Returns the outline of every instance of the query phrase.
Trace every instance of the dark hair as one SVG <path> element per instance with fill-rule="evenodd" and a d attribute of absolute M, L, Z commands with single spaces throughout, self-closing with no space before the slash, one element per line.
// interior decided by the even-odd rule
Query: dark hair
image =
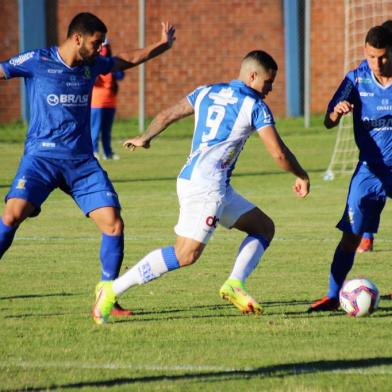
<path fill-rule="evenodd" d="M 383 26 L 375 26 L 369 30 L 366 36 L 365 43 L 366 43 L 375 48 L 380 49 L 386 48 L 386 47 L 391 45 L 392 43 L 392 34 L 389 29 Z"/>
<path fill-rule="evenodd" d="M 260 50 L 256 50 L 249 52 L 243 59 L 243 61 L 249 59 L 255 60 L 258 64 L 262 66 L 266 71 L 272 70 L 276 71 L 278 70 L 278 66 L 274 59 L 267 52 Z"/>
<path fill-rule="evenodd" d="M 384 21 L 381 26 L 387 29 L 388 29 L 389 32 L 392 33 L 392 20 L 390 19 L 385 21 Z"/>
<path fill-rule="evenodd" d="M 71 37 L 73 33 L 78 33 L 92 35 L 96 32 L 100 32 L 105 34 L 107 33 L 107 29 L 104 23 L 97 17 L 90 13 L 84 12 L 76 15 L 72 20 L 69 25 L 67 34 L 67 38 Z"/>

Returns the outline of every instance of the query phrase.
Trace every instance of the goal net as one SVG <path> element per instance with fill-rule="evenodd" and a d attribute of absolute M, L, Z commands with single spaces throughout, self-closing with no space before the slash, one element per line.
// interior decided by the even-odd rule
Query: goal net
<path fill-rule="evenodd" d="M 382 24 L 386 19 L 392 19 L 392 0 L 345 0 L 345 4 L 344 59 L 344 74 L 358 66 L 364 58 L 363 51 L 364 42 L 367 31 L 373 26 Z M 333 180 L 336 176 L 350 174 L 353 172 L 358 158 L 358 151 L 354 140 L 352 114 L 344 116 L 340 122 L 338 129 L 334 148 L 328 168 L 324 175 L 324 180 Z"/>

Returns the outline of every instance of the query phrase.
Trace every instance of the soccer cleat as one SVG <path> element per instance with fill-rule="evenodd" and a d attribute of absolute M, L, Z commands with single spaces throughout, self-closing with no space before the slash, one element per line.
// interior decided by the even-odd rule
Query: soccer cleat
<path fill-rule="evenodd" d="M 230 302 L 240 310 L 244 314 L 253 313 L 257 315 L 262 314 L 263 310 L 259 304 L 250 296 L 245 285 L 241 280 L 235 279 L 228 279 L 221 288 L 219 292 L 221 298 L 226 300 Z"/>
<path fill-rule="evenodd" d="M 115 302 L 110 314 L 112 316 L 116 317 L 129 316 L 133 316 L 133 312 L 132 311 L 128 309 L 124 309 L 118 302 Z"/>
<path fill-rule="evenodd" d="M 112 281 L 101 281 L 96 287 L 96 298 L 92 313 L 94 321 L 98 324 L 102 324 L 107 323 L 110 314 L 113 307 L 116 302 L 117 298 L 113 291 L 112 287 L 113 283 Z"/>
<path fill-rule="evenodd" d="M 335 311 L 339 309 L 339 299 L 335 298 L 329 298 L 328 296 L 324 296 L 324 297 L 312 303 L 309 309 L 308 308 L 308 313 L 320 311 Z"/>
<path fill-rule="evenodd" d="M 356 250 L 357 253 L 364 253 L 373 251 L 373 239 L 371 238 L 362 238 L 360 243 L 357 249 Z"/>

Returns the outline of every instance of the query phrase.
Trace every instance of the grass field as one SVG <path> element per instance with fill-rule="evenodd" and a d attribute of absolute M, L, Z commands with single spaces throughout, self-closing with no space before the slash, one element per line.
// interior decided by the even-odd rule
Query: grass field
<path fill-rule="evenodd" d="M 256 136 L 249 140 L 240 158 L 232 183 L 237 190 L 268 213 L 276 223 L 276 237 L 261 263 L 248 280 L 250 292 L 263 303 L 265 311 L 262 317 L 244 316 L 218 297 L 218 290 L 230 271 L 242 234 L 219 228 L 200 260 L 191 267 L 171 273 L 147 285 L 134 288 L 125 294 L 120 303 L 133 308 L 135 317 L 119 320 L 102 327 L 95 326 L 90 315 L 94 288 L 101 274 L 98 258 L 100 236 L 93 224 L 83 216 L 71 199 L 59 191 L 54 192 L 44 205 L 40 216 L 25 222 L 17 233 L 13 246 L 0 262 L 0 391 L 86 390 L 195 391 L 392 391 L 392 350 L 391 335 L 392 303 L 388 296 L 392 286 L 391 258 L 392 230 L 391 206 L 387 203 L 373 253 L 358 255 L 350 277 L 366 276 L 376 282 L 382 295 L 379 310 L 369 318 L 356 319 L 347 317 L 343 312 L 307 315 L 306 311 L 311 301 L 325 294 L 330 262 L 340 234 L 334 227 L 342 212 L 349 178 L 345 177 L 324 183 L 322 176 L 331 155 L 336 133 L 323 130 L 320 118 L 315 118 L 313 128 L 305 130 L 300 120 L 285 120 L 277 123 L 283 137 L 310 174 L 312 182 L 311 194 L 304 200 L 297 199 L 291 191 L 293 177 L 275 166 Z M 146 151 L 127 152 L 120 149 L 121 139 L 128 133 L 125 122 L 116 124 L 115 134 L 120 138 L 113 143 L 122 160 L 114 162 L 103 162 L 120 196 L 126 228 L 125 257 L 123 268 L 131 266 L 150 250 L 173 242 L 178 211 L 175 184 L 176 176 L 190 148 L 191 122 L 183 122 L 172 127 Z M 13 177 L 23 148 L 20 142 L 23 134 L 19 126 L 0 127 L 0 187 L 4 196 Z"/>

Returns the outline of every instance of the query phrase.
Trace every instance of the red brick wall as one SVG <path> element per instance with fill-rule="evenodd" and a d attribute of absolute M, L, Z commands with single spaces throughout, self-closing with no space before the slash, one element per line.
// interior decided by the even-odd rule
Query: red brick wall
<path fill-rule="evenodd" d="M 286 103 L 284 51 L 284 32 L 282 0 L 146 0 L 146 44 L 156 41 L 160 35 L 160 21 L 168 19 L 177 27 L 177 40 L 172 50 L 146 64 L 146 113 L 151 116 L 164 107 L 175 102 L 198 85 L 232 79 L 237 77 L 239 63 L 244 54 L 255 48 L 265 49 L 278 61 L 279 70 L 272 94 L 266 99 L 276 116 L 286 115 Z M 312 112 L 324 112 L 328 101 L 343 75 L 344 15 L 343 0 L 329 1 L 312 0 L 312 35 L 311 39 L 312 61 Z M 138 48 L 138 0 L 62 0 L 58 2 L 57 18 L 59 43 L 65 38 L 67 26 L 74 15 L 82 11 L 92 11 L 106 23 L 115 54 Z M 18 53 L 18 0 L 0 0 L 0 61 Z M 120 83 L 118 117 L 136 116 L 138 112 L 138 68 L 127 71 L 125 80 Z M 0 82 L 0 123 L 18 119 L 20 110 L 19 97 L 19 81 Z"/>
<path fill-rule="evenodd" d="M 0 0 L 0 60 L 6 59 L 19 52 L 18 23 L 18 11 L 17 0 Z M 2 123 L 16 120 L 20 117 L 20 81 L 15 79 L 5 82 L 0 80 L 0 123 Z"/>
<path fill-rule="evenodd" d="M 320 113 L 324 113 L 327 107 L 328 103 L 344 75 L 344 1 L 328 1 L 312 0 L 312 20 L 311 49 L 311 112 Z"/>

